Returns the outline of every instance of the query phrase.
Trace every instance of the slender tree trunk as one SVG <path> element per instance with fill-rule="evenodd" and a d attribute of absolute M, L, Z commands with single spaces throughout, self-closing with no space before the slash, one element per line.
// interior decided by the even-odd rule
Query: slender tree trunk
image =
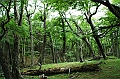
<path fill-rule="evenodd" d="M 55 62 L 55 60 L 54 49 L 52 37 L 50 33 L 51 32 L 48 33 L 50 40 L 50 44 L 52 55 L 53 60 L 52 58 L 53 62 L 54 64 Z"/>
<path fill-rule="evenodd" d="M 96 14 L 98 8 L 97 6 L 95 13 L 91 14 L 92 13 L 89 13 L 89 10 L 88 13 L 90 14 L 86 14 L 85 15 L 88 23 L 89 23 L 92 30 L 93 36 L 98 46 L 100 53 L 103 57 L 105 60 L 106 58 L 106 56 L 105 56 L 103 48 L 101 43 L 98 37 L 97 38 L 97 33 L 95 32 L 95 28 L 93 24 L 91 19 L 94 14 Z"/>
<path fill-rule="evenodd" d="M 84 61 L 83 56 L 83 50 L 82 52 L 83 48 L 82 50 L 83 46 L 82 44 L 79 50 L 79 56 L 80 62 L 83 62 Z"/>
<path fill-rule="evenodd" d="M 82 38 L 82 39 L 87 45 L 90 51 L 90 52 L 94 58 L 94 53 L 92 47 L 87 38 Z M 78 29 L 78 34 L 75 35 L 79 36 L 79 33 L 83 35 L 84 35 L 84 33 L 79 25 L 73 20 L 74 24 L 75 24 L 77 29 Z M 69 23 L 65 17 L 65 20 L 72 31 L 73 31 Z"/>
<path fill-rule="evenodd" d="M 22 67 L 26 66 L 25 65 L 25 38 L 21 41 L 23 41 L 22 50 L 21 58 L 22 62 Z"/>
<path fill-rule="evenodd" d="M 118 6 L 113 5 L 115 4 L 111 4 L 109 1 L 111 0 L 92 0 L 92 1 L 102 4 L 108 8 L 119 20 L 120 18 L 120 7 Z"/>
<path fill-rule="evenodd" d="M 63 39 L 62 37 L 63 41 L 62 51 L 61 58 L 62 56 L 62 61 L 66 60 L 65 59 L 66 46 L 66 37 L 65 26 L 63 18 L 62 20 L 61 18 L 62 24 L 63 35 L 62 33 L 63 37 Z"/>
<path fill-rule="evenodd" d="M 118 35 L 118 51 L 117 55 L 119 59 L 120 57 L 120 51 L 119 53 L 120 49 L 120 44 L 119 39 L 120 35 L 119 30 L 120 32 L 120 28 L 119 26 Z"/>
<path fill-rule="evenodd" d="M 31 66 L 35 65 L 34 64 L 34 51 L 33 40 L 32 27 L 30 16 L 31 15 L 27 14 L 29 26 L 30 30 L 29 28 L 30 34 L 30 46 L 31 58 Z"/>
<path fill-rule="evenodd" d="M 83 42 L 84 40 L 87 45 L 90 51 L 90 54 L 91 52 L 93 59 L 94 57 L 95 56 L 92 48 L 89 42 L 86 38 L 82 38 L 83 40 Z"/>
<path fill-rule="evenodd" d="M 83 37 L 85 38 L 82 38 L 82 39 L 87 45 L 90 51 L 90 52 L 94 58 L 94 53 L 92 47 L 89 42 L 87 38 Z M 79 25 L 74 21 L 73 21 L 76 26 L 77 30 L 78 30 L 78 34 L 80 34 L 85 35 L 83 31 Z"/>
<path fill-rule="evenodd" d="M 25 6 L 26 12 L 27 16 L 26 14 L 28 21 L 29 26 L 30 38 L 30 47 L 31 59 L 31 66 L 35 65 L 34 64 L 34 52 L 33 39 L 33 32 L 31 31 L 33 31 L 32 27 L 31 18 L 32 14 L 36 13 L 35 12 L 36 6 L 36 0 L 35 3 L 35 8 L 33 12 L 31 13 L 29 13 L 28 9 L 27 11 L 28 6 L 27 8 L 28 4 Z"/>
<path fill-rule="evenodd" d="M 90 23 L 90 27 L 91 26 L 93 32 L 93 36 L 98 46 L 100 53 L 103 57 L 105 60 L 106 58 L 106 56 L 105 56 L 103 48 L 101 43 L 99 39 L 94 32 L 94 30 L 95 30 L 93 25 L 91 21 Z"/>
<path fill-rule="evenodd" d="M 43 64 L 45 59 L 44 56 L 44 55 L 46 52 L 46 27 L 47 29 L 46 22 L 46 7 L 47 7 L 45 3 L 44 5 L 44 33 L 43 42 L 43 46 L 42 53 L 40 59 L 40 63 Z"/>

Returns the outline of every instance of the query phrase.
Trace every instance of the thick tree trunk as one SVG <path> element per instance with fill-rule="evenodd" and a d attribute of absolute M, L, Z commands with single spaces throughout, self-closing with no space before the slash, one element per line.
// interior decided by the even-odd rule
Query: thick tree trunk
<path fill-rule="evenodd" d="M 44 75 L 49 76 L 57 74 L 69 73 L 76 72 L 82 72 L 95 71 L 99 71 L 100 69 L 99 64 L 101 64 L 101 61 L 100 63 L 94 64 L 90 64 L 76 67 L 74 67 L 66 68 L 68 67 L 64 68 L 51 68 L 43 70 L 28 70 L 27 72 L 23 72 L 20 74 L 27 75 L 33 75 L 33 76 L 37 75 L 46 74 Z"/>
<path fill-rule="evenodd" d="M 4 54 L 2 51 L 4 50 L 0 47 L 0 64 L 2 67 L 2 69 L 4 73 L 5 79 L 13 79 L 12 76 L 11 72 L 9 71 L 11 71 L 9 67 L 9 63 Z"/>
<path fill-rule="evenodd" d="M 19 57 L 19 38 L 15 33 L 14 38 L 14 48 L 12 54 L 12 73 L 13 79 L 21 79 L 21 76 L 19 72 L 19 64 L 20 66 Z"/>
<path fill-rule="evenodd" d="M 99 38 L 98 38 L 94 32 L 95 29 L 93 29 L 94 27 L 92 23 L 93 22 L 90 22 L 90 26 L 91 26 L 93 32 L 93 36 L 98 46 L 100 53 L 103 57 L 105 60 L 106 58 L 106 56 L 105 56 L 103 48 L 101 43 L 100 42 Z"/>
<path fill-rule="evenodd" d="M 18 35 L 14 32 L 14 46 L 12 54 L 12 75 L 13 79 L 22 79 L 21 75 L 19 71 L 19 66 L 20 64 L 19 59 L 20 61 L 19 56 L 20 55 L 19 48 L 19 40 L 20 42 L 19 38 L 20 39 Z M 18 27 L 22 26 L 22 17 L 24 5 L 24 1 L 21 1 L 20 5 L 21 4 L 19 8 L 21 10 L 19 11 L 18 12 L 17 5 L 17 0 L 15 0 L 13 1 L 14 5 L 14 20 L 16 23 L 16 25 L 20 26 Z"/>

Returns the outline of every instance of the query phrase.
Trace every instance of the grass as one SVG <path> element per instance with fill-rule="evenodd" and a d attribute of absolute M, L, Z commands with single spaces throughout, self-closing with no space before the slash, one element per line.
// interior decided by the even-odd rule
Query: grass
<path fill-rule="evenodd" d="M 110 59 L 106 60 L 100 60 L 105 63 L 100 64 L 101 70 L 102 71 L 94 72 L 79 72 L 68 74 L 61 74 L 52 76 L 48 76 L 48 79 L 120 79 L 120 59 Z M 42 69 L 53 68 L 58 67 L 56 68 L 61 67 L 67 67 L 76 66 L 80 66 L 86 64 L 97 63 L 101 61 L 90 61 L 88 62 L 81 63 L 77 62 L 70 62 L 55 64 L 47 64 L 42 66 Z M 29 79 L 39 79 L 38 76 L 24 76 L 27 77 Z M 39 67 L 37 66 L 35 67 L 33 68 L 35 69 L 39 69 Z M 29 69 L 24 69 L 25 71 Z M 0 78 L 0 79 L 4 79 L 5 78 Z"/>
<path fill-rule="evenodd" d="M 106 60 L 102 62 L 105 62 L 100 65 L 100 66 L 102 70 L 98 72 L 81 72 L 77 73 L 79 72 L 71 74 L 70 75 L 66 74 L 51 76 L 47 79 L 57 79 L 55 78 L 60 79 L 69 79 L 69 77 L 73 77 L 73 79 L 120 79 L 120 59 L 115 59 L 113 60 Z"/>
<path fill-rule="evenodd" d="M 4 77 L 0 77 L 0 79 L 4 79 Z"/>

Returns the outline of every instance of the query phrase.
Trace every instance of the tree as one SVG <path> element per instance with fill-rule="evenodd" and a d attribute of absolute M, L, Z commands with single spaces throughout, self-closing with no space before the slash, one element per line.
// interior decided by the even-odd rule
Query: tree
<path fill-rule="evenodd" d="M 2 20 L 0 21 L 0 26 L 2 27 L 0 29 L 3 29 L 1 30 L 1 35 L 0 35 L 0 45 L 2 43 L 2 40 L 4 37 L 6 33 L 8 31 L 6 30 L 5 25 L 8 23 L 9 23 L 10 20 L 12 18 L 10 16 L 11 3 L 13 2 L 10 0 L 9 2 L 6 2 L 6 3 L 3 2 L 0 2 L 1 7 L 4 8 L 3 10 L 5 10 L 6 14 L 8 15 L 6 16 L 6 20 L 3 21 Z M 4 73 L 4 75 L 6 79 L 12 79 L 12 75 L 11 75 L 11 72 L 9 67 L 9 60 L 4 59 L 6 58 L 3 51 L 2 45 L 0 46 L 0 64 L 2 66 L 2 69 Z M 7 6 L 4 5 L 7 4 Z M 4 16 L 4 15 L 1 15 Z M 2 18 L 1 19 L 2 19 Z M 3 18 L 4 19 L 4 18 Z"/>
<path fill-rule="evenodd" d="M 92 0 L 92 1 L 102 4 L 107 7 L 108 7 L 108 8 L 116 17 L 120 19 L 120 8 L 119 7 L 115 5 L 110 3 L 109 0 Z"/>
<path fill-rule="evenodd" d="M 31 16 L 35 13 L 36 5 L 37 0 L 36 2 L 35 0 L 35 6 L 34 4 L 35 8 L 34 11 L 30 13 L 28 12 L 31 12 L 27 10 L 28 6 L 28 2 L 26 5 L 26 9 L 25 7 L 26 11 L 27 15 L 26 13 L 28 23 L 30 28 L 30 46 L 31 58 L 31 66 L 35 65 L 34 64 L 34 48 L 33 44 L 34 46 L 33 42 L 34 44 L 33 39 L 33 32 L 31 20 Z"/>
<path fill-rule="evenodd" d="M 87 14 L 85 14 L 87 21 L 90 25 L 92 30 L 93 36 L 99 48 L 100 52 L 101 55 L 102 53 L 103 58 L 106 59 L 106 57 L 104 53 L 104 51 L 100 42 L 99 38 L 96 36 L 99 34 L 96 34 L 95 29 L 95 27 L 92 22 L 92 19 L 91 19 L 93 15 L 95 15 L 97 12 L 97 8 L 98 10 L 99 5 L 98 5 L 95 12 L 93 13 L 92 13 L 88 10 Z"/>
<path fill-rule="evenodd" d="M 20 63 L 19 58 L 19 53 L 20 55 L 19 47 L 19 37 L 14 31 L 13 35 L 14 33 L 14 47 L 12 55 L 12 63 L 13 61 L 12 66 L 12 72 L 13 76 L 12 74 L 13 78 L 14 79 L 21 79 L 22 78 L 19 71 L 19 61 Z M 17 0 L 15 0 L 13 1 L 14 5 L 14 18 L 16 25 L 15 26 L 21 27 L 22 26 L 22 22 L 23 10 L 25 2 L 26 1 L 20 0 L 20 8 L 19 6 L 20 11 L 18 11 L 17 6 Z"/>

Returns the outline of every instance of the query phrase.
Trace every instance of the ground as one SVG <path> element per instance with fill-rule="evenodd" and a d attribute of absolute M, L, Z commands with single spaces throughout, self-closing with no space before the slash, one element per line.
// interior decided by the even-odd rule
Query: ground
<path fill-rule="evenodd" d="M 101 69 L 100 71 L 88 72 L 79 72 L 68 74 L 61 74 L 52 76 L 48 76 L 48 79 L 120 79 L 120 59 L 107 59 L 109 60 L 94 61 L 87 61 L 83 63 L 75 62 L 70 62 L 55 64 L 47 64 L 42 66 L 43 69 L 58 67 L 68 67 L 82 65 L 90 63 L 97 63 L 102 61 L 104 63 L 100 64 Z M 39 79 L 38 76 L 23 76 L 26 77 L 29 79 Z M 38 69 L 40 67 L 34 67 L 34 69 Z M 29 69 L 24 69 L 24 71 L 25 71 Z M 0 79 L 4 79 L 5 78 L 0 78 Z"/>

